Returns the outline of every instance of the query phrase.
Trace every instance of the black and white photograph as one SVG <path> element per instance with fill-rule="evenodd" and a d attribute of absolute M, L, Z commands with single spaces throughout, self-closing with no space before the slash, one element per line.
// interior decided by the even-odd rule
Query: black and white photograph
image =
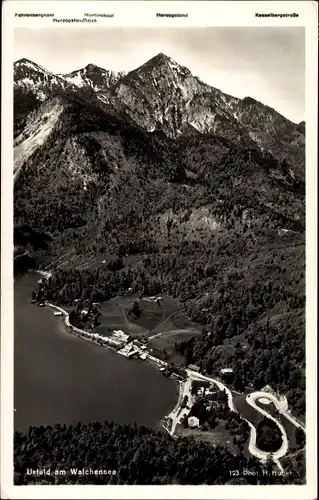
<path fill-rule="evenodd" d="M 306 486 L 306 236 L 306 144 L 305 85 L 306 39 L 304 26 L 182 27 L 63 26 L 14 28 L 13 99 L 13 308 L 13 448 L 14 486 L 111 485 Z"/>

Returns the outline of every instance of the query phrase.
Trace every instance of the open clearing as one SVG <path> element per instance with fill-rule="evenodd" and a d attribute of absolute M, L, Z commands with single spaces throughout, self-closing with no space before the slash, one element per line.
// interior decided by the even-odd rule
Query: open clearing
<path fill-rule="evenodd" d="M 144 298 L 138 301 L 141 312 L 139 318 L 130 312 L 135 301 L 138 300 L 138 294 L 132 295 L 118 296 L 106 302 L 102 303 L 99 308 L 101 315 L 99 319 L 100 325 L 95 329 L 99 333 L 107 333 L 107 330 L 111 330 L 120 329 L 136 338 L 141 337 L 147 338 L 156 335 L 160 335 L 151 341 L 151 347 L 159 348 L 161 352 L 165 348 L 172 351 L 176 340 L 186 339 L 199 333 L 199 329 L 192 326 L 188 329 L 185 325 L 193 325 L 180 309 L 180 305 L 177 299 L 165 295 L 161 295 L 162 299 L 159 304 L 153 300 L 148 300 Z M 176 314 L 176 324 L 174 318 Z M 181 324 L 184 328 L 179 328 Z M 163 336 L 163 340 L 159 339 Z"/>
<path fill-rule="evenodd" d="M 230 434 L 224 427 L 220 422 L 214 430 L 204 431 L 200 429 L 192 428 L 184 428 L 180 425 L 177 426 L 178 432 L 178 436 L 183 437 L 188 437 L 193 438 L 199 441 L 204 441 L 209 443 L 215 446 L 221 446 L 229 448 L 233 453 L 238 454 L 238 447 L 233 444 L 233 438 Z"/>
<path fill-rule="evenodd" d="M 174 363 L 182 363 L 185 359 L 175 351 L 175 343 L 181 341 L 185 341 L 191 337 L 200 335 L 199 329 L 194 328 L 187 329 L 177 329 L 163 332 L 161 335 L 149 341 L 150 346 L 153 350 L 153 354 L 163 359 L 164 349 L 166 352 L 166 361 Z"/>
<path fill-rule="evenodd" d="M 137 324 L 143 327 L 151 332 L 157 332 L 162 323 L 179 310 L 180 306 L 178 300 L 168 296 L 162 295 L 163 300 L 158 303 L 149 300 L 143 299 L 139 300 L 139 305 L 142 311 L 140 316 L 137 318 L 132 314 L 132 321 Z"/>
<path fill-rule="evenodd" d="M 100 325 L 95 329 L 98 333 L 105 333 L 109 330 L 122 330 L 126 333 L 131 335 L 137 337 L 143 336 L 147 334 L 147 330 L 138 325 L 135 324 L 128 319 L 128 315 L 129 307 L 127 309 L 119 303 L 119 301 L 115 298 L 108 302 L 102 303 L 99 309 L 101 313 L 99 320 Z"/>

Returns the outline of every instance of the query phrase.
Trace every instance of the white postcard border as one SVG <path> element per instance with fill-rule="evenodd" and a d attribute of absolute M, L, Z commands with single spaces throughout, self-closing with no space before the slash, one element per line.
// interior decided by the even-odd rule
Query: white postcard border
<path fill-rule="evenodd" d="M 1 156 L 2 161 L 1 210 L 1 362 L 1 497 L 6 498 L 125 498 L 140 499 L 144 498 L 169 499 L 177 498 L 194 499 L 218 498 L 223 499 L 302 499 L 309 500 L 316 497 L 316 453 L 317 449 L 316 412 L 317 387 L 316 383 L 317 309 L 316 291 L 317 261 L 317 59 L 318 52 L 317 31 L 318 4 L 314 1 L 240 1 L 236 2 L 180 1 L 138 1 L 95 1 L 80 2 L 66 1 L 46 2 L 14 0 L 3 2 L 2 37 L 2 131 Z M 63 19 L 81 17 L 86 10 L 97 12 L 115 13 L 113 18 L 101 19 L 96 26 L 143 26 L 147 27 L 242 26 L 274 26 L 283 27 L 304 26 L 306 34 L 306 225 L 306 349 L 307 413 L 306 417 L 307 437 L 307 485 L 301 486 L 121 486 L 13 486 L 13 334 L 14 330 L 13 307 L 13 143 L 12 139 L 13 121 L 13 58 L 14 28 L 19 26 L 38 27 L 52 26 L 52 18 L 15 17 L 15 13 L 53 12 Z M 156 12 L 188 13 L 188 18 L 156 18 Z M 256 13 L 298 13 L 300 17 L 254 17 Z M 57 31 L 60 26 L 79 27 L 78 23 L 63 24 L 55 24 Z M 93 25 L 80 25 L 89 29 L 94 29 Z"/>

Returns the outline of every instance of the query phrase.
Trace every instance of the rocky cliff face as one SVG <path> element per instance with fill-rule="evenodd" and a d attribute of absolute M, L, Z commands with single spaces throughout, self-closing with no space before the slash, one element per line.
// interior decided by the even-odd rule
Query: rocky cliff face
<path fill-rule="evenodd" d="M 60 76 L 53 73 L 39 65 L 27 59 L 22 59 L 14 63 L 14 90 L 16 95 L 18 91 L 22 96 L 23 94 L 29 95 L 33 95 L 37 101 L 42 102 L 49 98 L 56 92 L 62 91 L 68 87 L 74 89 L 73 85 Z"/>
<path fill-rule="evenodd" d="M 238 104 L 239 99 L 233 98 L 206 84 L 196 77 L 185 67 L 181 66 L 167 56 L 161 53 L 142 66 L 131 72 L 111 87 L 104 97 L 106 101 L 112 102 L 116 106 L 120 106 L 144 129 L 151 132 L 158 130 L 162 131 L 169 137 L 174 138 L 192 130 L 197 133 L 213 133 L 218 134 L 225 129 L 240 133 L 241 126 L 234 113 L 232 108 Z"/>

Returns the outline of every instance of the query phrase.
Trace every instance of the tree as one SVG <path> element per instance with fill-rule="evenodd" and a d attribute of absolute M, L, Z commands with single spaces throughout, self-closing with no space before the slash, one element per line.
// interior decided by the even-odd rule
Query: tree
<path fill-rule="evenodd" d="M 181 408 L 185 408 L 187 405 L 188 401 L 188 397 L 189 396 L 185 395 L 182 402 L 181 407 Z"/>
<path fill-rule="evenodd" d="M 136 301 L 134 301 L 132 308 L 130 311 L 130 313 L 134 314 L 137 318 L 139 317 L 142 311 L 139 305 L 139 303 L 136 299 Z"/>
<path fill-rule="evenodd" d="M 238 392 L 243 392 L 245 388 L 241 377 L 237 372 L 234 377 L 234 381 L 233 382 L 235 390 L 240 391 Z"/>
<path fill-rule="evenodd" d="M 216 401 L 221 402 L 227 402 L 228 399 L 227 394 L 225 390 L 223 390 L 218 392 L 216 397 Z"/>

